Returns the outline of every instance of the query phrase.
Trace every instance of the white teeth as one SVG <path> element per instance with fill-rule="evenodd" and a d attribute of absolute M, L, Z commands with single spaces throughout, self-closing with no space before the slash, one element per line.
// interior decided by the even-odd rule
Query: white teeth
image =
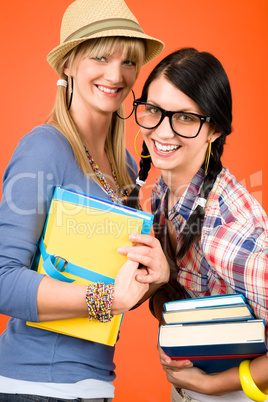
<path fill-rule="evenodd" d="M 179 146 L 173 145 L 163 145 L 155 141 L 155 145 L 157 149 L 158 150 L 162 152 L 172 152 L 177 149 L 179 148 Z"/>
<path fill-rule="evenodd" d="M 104 92 L 107 93 L 111 93 L 111 94 L 115 93 L 119 91 L 119 89 L 110 89 L 106 87 L 100 86 L 98 86 L 98 90 L 99 89 Z"/>

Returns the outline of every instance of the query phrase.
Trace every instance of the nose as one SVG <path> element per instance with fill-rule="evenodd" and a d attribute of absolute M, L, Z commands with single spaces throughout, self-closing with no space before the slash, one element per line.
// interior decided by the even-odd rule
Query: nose
<path fill-rule="evenodd" d="M 170 139 L 175 137 L 176 135 L 173 131 L 170 125 L 169 117 L 167 116 L 165 116 L 163 120 L 159 126 L 155 129 L 155 134 L 156 132 L 160 139 Z"/>
<path fill-rule="evenodd" d="M 122 84 L 123 80 L 122 67 L 121 63 L 115 62 L 114 63 L 110 63 L 109 67 L 107 70 L 105 77 L 108 82 L 112 84 Z"/>

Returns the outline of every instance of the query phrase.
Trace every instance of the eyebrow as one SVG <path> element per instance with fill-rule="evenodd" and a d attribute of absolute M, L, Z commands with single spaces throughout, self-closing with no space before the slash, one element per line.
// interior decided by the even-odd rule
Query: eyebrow
<path fill-rule="evenodd" d="M 190 111 L 187 109 L 175 109 L 177 110 L 172 110 L 172 112 L 181 112 L 188 113 L 201 114 L 200 112 L 196 111 Z M 149 100 L 147 100 L 146 103 L 149 103 L 153 105 L 162 109 L 167 110 L 165 109 L 156 102 Z"/>

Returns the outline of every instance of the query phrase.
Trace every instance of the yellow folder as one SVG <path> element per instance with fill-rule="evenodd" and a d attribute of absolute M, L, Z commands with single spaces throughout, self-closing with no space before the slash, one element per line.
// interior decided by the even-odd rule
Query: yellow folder
<path fill-rule="evenodd" d="M 73 283 L 86 284 L 93 282 L 113 283 L 119 270 L 127 258 L 117 253 L 117 247 L 125 245 L 132 245 L 128 238 L 130 233 L 149 232 L 152 222 L 152 215 L 141 211 L 137 211 L 63 188 L 57 187 L 54 194 L 49 211 L 41 243 L 45 254 L 45 262 L 42 253 L 35 262 L 38 272 L 43 273 L 64 281 L 73 281 Z M 35 323 L 26 322 L 31 326 L 113 346 L 116 342 L 122 318 L 122 315 L 114 316 L 110 323 L 101 323 L 96 320 L 89 321 L 88 317 L 84 317 Z M 47 263 L 53 268 L 53 272 L 45 268 Z M 59 269 L 57 263 L 61 265 Z"/>

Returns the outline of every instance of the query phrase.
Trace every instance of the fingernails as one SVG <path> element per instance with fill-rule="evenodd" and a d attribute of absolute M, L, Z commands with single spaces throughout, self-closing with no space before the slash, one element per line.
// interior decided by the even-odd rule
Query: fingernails
<path fill-rule="evenodd" d="M 189 362 L 186 363 L 182 366 L 187 367 L 192 367 L 193 365 L 193 363 Z"/>

